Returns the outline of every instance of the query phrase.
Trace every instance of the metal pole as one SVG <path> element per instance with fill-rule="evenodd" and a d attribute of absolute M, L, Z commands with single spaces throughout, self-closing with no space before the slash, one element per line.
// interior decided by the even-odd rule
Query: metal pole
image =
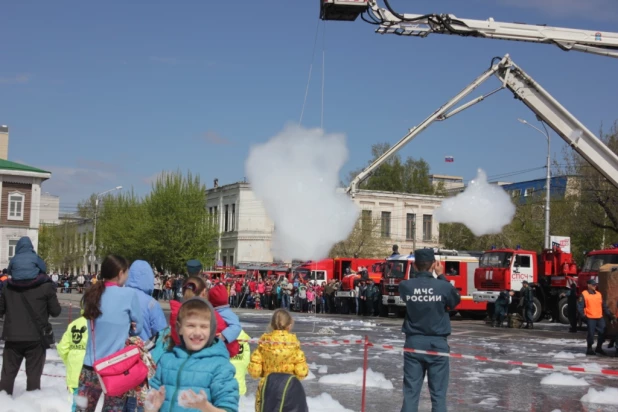
<path fill-rule="evenodd" d="M 91 254 L 91 261 L 92 267 L 94 270 L 96 276 L 97 271 L 96 264 L 96 237 L 97 223 L 98 211 L 99 197 L 97 196 L 95 203 L 94 225 L 93 230 L 93 238 Z"/>
<path fill-rule="evenodd" d="M 550 140 L 550 134 L 548 133 L 544 123 L 542 122 L 544 128 L 546 132 L 547 144 L 547 164 L 546 187 L 545 221 L 545 249 L 551 249 L 550 230 L 550 212 L 551 178 L 551 163 Z"/>
<path fill-rule="evenodd" d="M 551 249 L 550 232 L 550 205 L 551 183 L 551 163 L 550 140 L 550 135 L 546 127 L 544 122 L 537 115 L 537 118 L 541 123 L 545 132 L 531 124 L 525 120 L 519 118 L 518 121 L 536 130 L 544 136 L 547 140 L 547 160 L 546 189 L 545 216 L 544 249 Z"/>

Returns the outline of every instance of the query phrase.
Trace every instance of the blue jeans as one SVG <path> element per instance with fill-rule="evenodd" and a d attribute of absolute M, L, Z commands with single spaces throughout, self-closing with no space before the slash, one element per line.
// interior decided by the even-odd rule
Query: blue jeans
<path fill-rule="evenodd" d="M 144 412 L 144 408 L 142 407 L 138 407 L 137 404 L 137 399 L 134 397 L 127 397 L 123 412 Z"/>
<path fill-rule="evenodd" d="M 604 332 L 605 334 L 605 322 L 604 318 L 596 319 L 590 319 L 590 317 L 587 321 L 588 328 L 587 333 L 587 342 L 588 346 L 592 346 L 594 342 L 594 336 L 596 331 L 598 334 L 597 346 L 600 348 L 605 340 Z"/>
<path fill-rule="evenodd" d="M 418 408 L 422 386 L 426 373 L 428 378 L 428 384 L 432 405 L 432 412 L 447 412 L 446 403 L 449 379 L 449 358 L 445 357 L 404 352 L 404 399 L 401 412 L 418 412 Z M 416 335 L 406 337 L 405 347 L 423 350 L 450 353 L 446 337 L 437 337 Z"/>
<path fill-rule="evenodd" d="M 283 308 L 287 309 L 288 310 L 290 309 L 289 302 L 289 295 L 288 295 L 284 293 L 282 296 L 282 304 Z"/>

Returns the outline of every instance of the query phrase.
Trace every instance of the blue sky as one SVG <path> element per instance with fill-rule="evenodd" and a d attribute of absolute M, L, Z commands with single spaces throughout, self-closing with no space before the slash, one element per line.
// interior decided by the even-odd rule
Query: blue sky
<path fill-rule="evenodd" d="M 53 177 L 42 189 L 61 196 L 64 210 L 74 209 L 80 198 L 119 185 L 145 193 L 153 177 L 163 170 L 187 169 L 200 174 L 209 187 L 215 177 L 223 184 L 244 179 L 244 161 L 251 145 L 267 140 L 291 121 L 298 121 L 305 91 L 318 14 L 318 0 L 228 1 L 204 1 L 12 2 L 4 4 L 0 29 L 0 124 L 10 125 L 10 159 L 53 171 Z M 341 175 L 366 164 L 373 142 L 394 142 L 484 71 L 493 57 L 508 54 L 593 131 L 617 120 L 618 60 L 575 52 L 566 53 L 553 46 L 433 35 L 423 39 L 376 35 L 371 26 L 361 21 L 326 23 L 325 130 L 346 133 L 351 156 Z M 535 116 L 506 91 L 447 122 L 436 124 L 401 151 L 402 156 L 424 157 L 430 164 L 432 173 L 461 175 L 470 180 L 480 166 L 491 176 L 543 166 L 545 159 L 545 142 L 538 133 L 517 122 L 518 116 L 533 121 Z M 442 0 L 393 0 L 391 4 L 403 13 L 451 12 L 459 17 L 537 23 L 602 31 L 617 31 L 618 3 L 613 0 Z M 320 126 L 320 73 L 317 59 L 304 119 L 306 126 Z M 509 178 L 520 181 L 544 176 L 543 169 Z M 563 143 L 556 136 L 552 152 L 562 157 Z M 492 79 L 481 91 L 488 91 L 498 84 Z M 445 155 L 455 156 L 455 163 L 444 163 Z"/>

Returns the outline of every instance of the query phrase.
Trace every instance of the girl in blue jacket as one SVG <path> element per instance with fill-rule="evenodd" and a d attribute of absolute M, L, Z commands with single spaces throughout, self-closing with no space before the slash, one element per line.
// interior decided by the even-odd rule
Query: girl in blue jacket
<path fill-rule="evenodd" d="M 229 353 L 223 342 L 215 338 L 216 320 L 212 305 L 204 299 L 197 297 L 189 299 L 183 303 L 178 314 L 178 331 L 181 341 L 180 346 L 173 346 L 160 357 L 154 378 L 150 381 L 151 391 L 145 404 L 145 412 L 172 411 L 227 412 L 238 412 L 239 390 L 235 376 L 235 368 L 230 362 Z"/>

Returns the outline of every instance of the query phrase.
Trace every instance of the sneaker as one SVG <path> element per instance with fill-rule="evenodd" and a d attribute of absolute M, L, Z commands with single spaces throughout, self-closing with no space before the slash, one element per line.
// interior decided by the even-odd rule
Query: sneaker
<path fill-rule="evenodd" d="M 586 355 L 589 356 L 595 356 L 596 354 L 594 350 L 593 351 L 592 347 L 588 347 L 587 352 L 586 350 Z"/>

